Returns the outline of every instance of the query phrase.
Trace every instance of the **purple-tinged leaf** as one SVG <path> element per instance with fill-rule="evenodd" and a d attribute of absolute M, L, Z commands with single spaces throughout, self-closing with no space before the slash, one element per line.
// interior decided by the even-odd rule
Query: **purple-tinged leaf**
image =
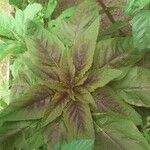
<path fill-rule="evenodd" d="M 93 112 L 98 113 L 112 112 L 117 113 L 124 116 L 129 119 L 130 119 L 137 125 L 141 124 L 142 123 L 141 116 L 129 105 L 125 103 L 122 99 L 118 97 L 112 89 L 108 87 L 105 87 L 97 90 L 92 94 L 95 100 L 96 105 L 97 105 L 96 109 L 93 109 Z"/>
<path fill-rule="evenodd" d="M 74 13 L 71 17 L 66 19 L 67 18 L 59 19 L 59 21 L 53 31 L 53 32 L 58 35 L 59 39 L 61 39 L 65 45 L 70 46 L 74 45 L 75 40 L 79 39 L 78 38 L 78 35 L 91 25 L 99 15 L 98 13 L 99 9 L 99 8 L 96 2 L 95 1 L 87 0 L 85 1 L 75 8 L 75 12 Z M 93 26 L 93 31 L 95 28 L 95 31 L 90 35 L 87 36 L 90 38 L 92 34 L 94 38 L 98 35 L 94 35 L 96 30 L 97 30 L 97 27 L 99 27 L 99 23 L 98 21 L 96 26 Z"/>
<path fill-rule="evenodd" d="M 95 101 L 93 97 L 89 91 L 81 87 L 77 87 L 73 90 L 75 91 L 74 94 L 76 98 L 77 96 L 77 99 L 83 103 L 91 104 L 93 107 L 96 107 Z"/>
<path fill-rule="evenodd" d="M 12 101 L 6 109 L 2 110 L 4 111 L 0 113 L 0 122 L 9 121 L 15 121 L 28 120 L 32 120 L 39 119 L 43 117 L 45 111 L 46 111 L 48 104 L 51 100 L 51 98 L 53 94 L 53 92 L 46 86 L 39 84 L 40 85 L 35 85 L 28 89 L 28 91 L 24 94 L 19 97 L 15 100 L 12 100 Z"/>
<path fill-rule="evenodd" d="M 63 122 L 64 121 L 58 121 L 54 122 L 50 124 L 47 125 L 44 130 L 44 139 L 47 144 L 49 149 L 54 149 L 55 145 L 60 145 L 61 147 L 61 143 L 62 143 L 67 140 L 66 133 L 67 133 L 66 128 Z"/>
<path fill-rule="evenodd" d="M 41 64 L 47 66 L 54 67 L 58 67 L 61 65 L 59 64 L 61 59 L 62 53 L 64 49 L 64 45 L 62 44 L 58 38 L 49 32 L 43 29 L 42 29 L 34 36 L 26 40 L 26 43 L 28 47 L 29 53 L 29 57 L 30 55 L 34 56 L 31 60 L 36 63 Z"/>
<path fill-rule="evenodd" d="M 90 23 L 77 35 L 74 41 L 73 47 L 70 49 L 72 50 L 73 64 L 75 65 L 76 73 L 76 78 L 78 79 L 82 78 L 85 73 L 89 70 L 92 65 L 94 52 L 95 50 L 96 42 L 98 33 L 99 25 L 99 17 L 98 17 L 94 19 L 92 23 Z"/>
<path fill-rule="evenodd" d="M 97 45 L 94 57 L 94 61 L 93 66 L 95 68 L 107 68 L 109 67 L 114 68 L 127 67 L 133 65 L 141 59 L 143 55 L 143 53 L 137 51 L 133 46 L 133 42 L 132 38 L 125 37 L 121 38 L 120 37 L 118 38 L 112 38 L 100 41 Z"/>
<path fill-rule="evenodd" d="M 49 104 L 47 110 L 44 115 L 43 120 L 43 126 L 45 126 L 53 121 L 57 118 L 62 114 L 63 110 L 68 102 L 69 102 L 70 98 L 69 100 L 69 96 L 67 92 L 58 92 L 60 93 L 56 93 Z"/>
<path fill-rule="evenodd" d="M 61 63 L 61 66 L 59 70 L 59 76 L 61 81 L 65 83 L 64 84 L 69 88 L 72 88 L 73 87 L 75 83 L 74 84 L 75 80 L 75 67 L 73 63 L 73 60 L 71 56 L 70 51 L 67 47 L 63 54 L 62 59 L 60 63 Z"/>
<path fill-rule="evenodd" d="M 88 138 L 94 138 L 94 132 L 92 119 L 90 110 L 89 105 L 80 101 L 71 101 L 66 107 L 64 111 L 63 117 L 64 119 L 65 124 L 67 128 L 67 135 L 68 139 Z"/>
<path fill-rule="evenodd" d="M 83 87 L 85 88 L 91 92 L 92 92 L 96 89 L 100 87 L 103 87 L 104 86 L 114 79 L 121 75 L 121 71 L 116 69 L 101 69 L 103 70 L 97 69 L 98 70 L 94 69 L 96 70 L 92 70 L 88 73 L 88 77 L 87 78 L 84 82 L 82 86 Z"/>

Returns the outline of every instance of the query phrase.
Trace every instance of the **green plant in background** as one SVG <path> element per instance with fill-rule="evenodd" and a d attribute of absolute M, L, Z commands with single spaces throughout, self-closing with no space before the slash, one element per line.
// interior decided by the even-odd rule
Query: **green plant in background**
<path fill-rule="evenodd" d="M 52 19 L 52 14 L 57 5 L 57 1 L 50 1 L 42 7 L 41 5 L 36 3 L 30 4 L 23 10 L 17 9 L 15 13 L 15 17 L 10 16 L 7 22 L 2 21 L 5 16 L 3 13 L 0 18 L 0 24 L 4 29 L 0 31 L 0 35 L 3 36 L 3 42 L 8 46 L 7 42 L 14 43 L 18 42 L 20 47 L 17 46 L 8 51 L 7 48 L 1 49 L 11 55 L 12 51 L 17 53 L 13 53 L 15 57 L 11 66 L 11 73 L 13 77 L 10 89 L 10 104 L 3 109 L 0 113 L 0 150 L 12 150 L 16 149 L 25 150 L 41 149 L 46 150 L 116 150 L 150 150 L 149 118 L 150 98 L 150 66 L 149 62 L 150 58 L 148 43 L 147 35 L 141 37 L 141 41 L 145 41 L 144 47 L 135 46 L 134 29 L 133 36 L 128 36 L 122 37 L 121 35 L 112 37 L 114 32 L 121 32 L 123 25 L 119 23 L 119 28 L 116 27 L 117 23 L 112 20 L 114 23 L 112 28 L 107 29 L 105 38 L 101 38 L 99 34 L 101 18 L 101 7 L 93 0 L 86 0 L 78 6 L 67 9 L 56 19 Z M 126 10 L 128 14 L 137 11 L 137 7 L 133 11 L 134 7 L 128 2 Z M 21 8 L 25 5 L 15 1 L 10 1 Z M 142 29 L 140 33 L 148 29 L 147 25 L 142 26 L 138 29 Z M 106 6 L 100 3 L 103 9 Z M 150 10 L 146 10 L 147 16 Z M 10 27 L 10 20 L 13 22 Z M 133 28 L 137 29 L 133 23 Z M 108 16 L 111 13 L 106 12 Z"/>

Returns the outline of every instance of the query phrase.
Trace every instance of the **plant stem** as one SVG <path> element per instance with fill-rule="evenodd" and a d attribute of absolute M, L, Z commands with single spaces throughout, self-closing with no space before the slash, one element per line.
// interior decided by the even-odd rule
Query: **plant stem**
<path fill-rule="evenodd" d="M 111 23 L 114 24 L 116 22 L 113 16 L 109 11 L 107 7 L 103 1 L 104 0 L 98 0 L 98 2 L 102 8 L 104 12 L 107 16 Z M 119 35 L 125 36 L 125 35 L 120 29 L 119 31 Z"/>
<path fill-rule="evenodd" d="M 112 24 L 116 22 L 114 18 L 107 8 L 108 7 L 104 4 L 103 0 L 98 0 L 98 1 L 105 13 L 108 17 Z"/>

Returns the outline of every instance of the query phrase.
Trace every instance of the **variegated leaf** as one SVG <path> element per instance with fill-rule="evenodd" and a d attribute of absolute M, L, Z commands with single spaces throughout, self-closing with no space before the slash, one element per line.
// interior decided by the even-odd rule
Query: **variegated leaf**
<path fill-rule="evenodd" d="M 67 136 L 69 140 L 73 139 L 84 138 L 94 138 L 94 134 L 93 123 L 90 110 L 89 105 L 81 102 L 82 101 L 73 101 L 69 103 L 65 109 L 64 112 L 63 116 L 65 124 L 67 128 Z"/>
<path fill-rule="evenodd" d="M 143 54 L 143 53 L 136 51 L 133 46 L 133 42 L 132 38 L 128 38 L 126 37 L 120 38 L 120 37 L 118 38 L 112 38 L 100 41 L 97 45 L 97 46 L 94 58 L 94 62 L 93 67 L 96 68 L 102 68 L 109 67 L 114 68 L 127 67 L 134 64 L 140 60 L 142 58 Z"/>
<path fill-rule="evenodd" d="M 48 104 L 51 100 L 53 93 L 47 86 L 41 85 L 35 85 L 30 88 L 29 88 L 27 92 L 19 97 L 15 100 L 12 101 L 7 108 L 3 110 L 4 111 L 0 113 L 0 122 L 9 121 L 13 121 L 28 120 L 32 120 L 39 119 L 43 117 L 45 111 L 46 111 Z"/>
<path fill-rule="evenodd" d="M 47 110 L 44 115 L 43 120 L 43 126 L 45 126 L 53 121 L 57 118 L 62 114 L 64 108 L 68 102 L 70 100 L 67 92 L 59 92 L 55 94 L 48 106 Z"/>
<path fill-rule="evenodd" d="M 29 69 L 36 75 L 42 79 L 40 80 L 48 80 L 46 81 L 50 80 L 55 82 L 60 80 L 58 74 L 58 68 L 55 67 L 45 66 L 41 64 L 36 63 L 38 64 L 32 62 L 32 60 L 30 58 L 24 57 L 24 61 L 25 60 L 28 67 L 28 69 Z"/>
<path fill-rule="evenodd" d="M 46 66 L 55 67 L 59 67 L 60 65 L 60 61 L 64 48 L 64 46 L 60 40 L 53 34 L 52 34 L 44 29 L 39 29 L 35 35 L 33 37 L 26 39 L 26 43 L 29 51 L 29 56 L 32 55 L 32 56 L 31 60 L 36 63 L 41 64 Z"/>
<path fill-rule="evenodd" d="M 64 82 L 64 84 L 68 87 L 72 88 L 73 87 L 75 83 L 74 84 L 75 80 L 75 66 L 74 66 L 72 57 L 70 53 L 70 49 L 66 48 L 64 52 L 60 63 L 61 63 L 61 66 L 59 70 L 59 77 L 62 82 Z"/>
<path fill-rule="evenodd" d="M 93 110 L 93 112 L 97 113 L 101 113 L 110 112 L 117 113 L 124 116 L 129 119 L 130 119 L 137 125 L 141 124 L 142 123 L 141 116 L 129 105 L 125 103 L 122 99 L 118 97 L 112 89 L 108 87 L 105 87 L 97 90 L 92 94 L 94 98 L 95 102 L 97 106 L 96 109 Z"/>
<path fill-rule="evenodd" d="M 94 108 L 96 106 L 95 101 L 93 97 L 89 91 L 81 87 L 76 87 L 75 90 L 74 94 L 76 98 L 77 96 L 77 99 L 84 103 L 91 104 Z"/>
<path fill-rule="evenodd" d="M 63 122 L 64 121 L 58 121 L 47 125 L 44 130 L 44 136 L 45 144 L 46 142 L 49 150 L 54 150 L 57 144 L 57 148 L 59 149 L 61 148 L 61 144 L 66 141 L 67 137 L 66 139 L 66 132 L 67 134 L 66 128 Z"/>
<path fill-rule="evenodd" d="M 89 70 L 92 65 L 94 52 L 95 51 L 95 47 L 98 33 L 99 25 L 99 17 L 96 17 L 91 24 L 89 21 L 89 23 L 77 36 L 76 34 L 76 39 L 74 41 L 73 47 L 70 49 L 72 50 L 73 62 L 75 66 L 76 72 L 76 78 L 78 79 L 82 78 L 85 73 Z"/>
<path fill-rule="evenodd" d="M 114 79 L 121 75 L 121 71 L 116 69 L 96 69 L 98 70 L 94 69 L 96 70 L 91 70 L 88 74 L 88 76 L 86 80 L 84 82 L 82 86 L 83 87 L 90 91 L 91 92 L 92 92 L 96 89 L 100 87 L 103 87 L 104 86 Z"/>
<path fill-rule="evenodd" d="M 59 39 L 61 39 L 65 45 L 70 46 L 74 45 L 74 41 L 77 40 L 78 37 L 77 36 L 79 33 L 84 31 L 86 27 L 87 29 L 89 25 L 93 23 L 96 18 L 97 16 L 98 18 L 98 13 L 99 9 L 97 3 L 94 1 L 88 0 L 84 0 L 80 5 L 75 8 L 73 8 L 74 10 L 73 15 L 70 16 L 70 12 L 69 15 L 69 19 L 68 16 L 66 20 L 66 18 L 62 18 L 57 21 L 57 26 L 55 27 L 53 32 L 58 35 Z M 93 37 L 97 35 L 94 35 L 94 34 L 98 27 L 99 22 L 96 23 L 98 23 L 97 25 L 93 27 L 93 31 L 95 27 L 95 31 L 92 33 Z M 70 11 L 72 9 L 71 7 Z"/>

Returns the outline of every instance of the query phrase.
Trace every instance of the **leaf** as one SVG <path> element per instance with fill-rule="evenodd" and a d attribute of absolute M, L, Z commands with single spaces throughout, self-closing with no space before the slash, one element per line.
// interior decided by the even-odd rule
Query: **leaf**
<path fill-rule="evenodd" d="M 15 38 L 14 33 L 15 27 L 14 23 L 15 25 L 15 21 L 14 18 L 10 15 L 6 13 L 1 13 L 0 16 L 0 35 L 5 36 L 9 38 L 14 39 Z"/>
<path fill-rule="evenodd" d="M 11 122 L 7 123 L 9 122 L 4 123 L 1 127 L 0 125 L 0 133 L 1 137 L 0 138 L 0 142 L 4 141 L 6 138 L 16 133 L 17 133 L 27 127 L 31 124 L 31 122 L 27 122 L 23 121 L 25 122 Z"/>
<path fill-rule="evenodd" d="M 127 15 L 131 15 L 136 12 L 140 10 L 141 8 L 142 10 L 145 6 L 149 6 L 150 5 L 150 1 L 148 0 L 127 0 L 127 3 L 125 9 L 125 14 Z"/>
<path fill-rule="evenodd" d="M 16 55 L 24 52 L 25 50 L 24 46 L 19 43 L 15 42 L 3 42 L 5 43 L 0 43 L 0 61 L 1 61 L 8 56 Z"/>
<path fill-rule="evenodd" d="M 74 15 L 76 11 L 76 5 L 75 7 L 71 7 L 63 11 L 55 20 L 51 20 L 48 22 L 48 26 L 51 31 L 55 33 L 56 33 L 57 29 L 59 30 L 58 26 L 59 27 L 60 27 L 63 20 L 64 21 L 66 19 L 67 19 Z"/>
<path fill-rule="evenodd" d="M 78 98 L 81 102 L 85 103 L 90 104 L 94 107 L 96 107 L 95 101 L 92 96 L 90 92 L 87 90 L 81 87 L 77 87 L 74 89 L 75 93 L 74 91 L 74 96 Z"/>
<path fill-rule="evenodd" d="M 74 150 L 92 150 L 93 149 L 94 141 L 95 140 L 89 139 L 83 139 L 79 140 L 75 140 L 71 142 L 64 144 L 61 146 L 61 150 L 71 150 L 69 149 Z M 59 148 L 55 147 L 54 150 L 57 150 Z"/>
<path fill-rule="evenodd" d="M 43 132 L 43 130 L 42 129 L 38 127 L 39 122 L 36 123 L 36 121 L 32 126 L 31 124 L 29 128 L 24 131 L 26 131 L 24 137 L 25 135 L 25 140 L 26 144 L 25 145 L 21 145 L 19 146 L 23 149 L 35 149 L 39 148 L 39 147 L 44 145 Z"/>
<path fill-rule="evenodd" d="M 49 104 L 47 108 L 47 110 L 44 114 L 43 119 L 43 125 L 41 126 L 45 126 L 53 121 L 57 118 L 62 115 L 63 111 L 63 110 L 66 106 L 70 99 L 69 100 L 68 93 L 64 92 L 58 92 L 60 93 L 56 93 Z"/>
<path fill-rule="evenodd" d="M 116 115 L 103 114 L 96 117 L 95 118 L 95 126 L 97 135 L 96 140 L 96 145 L 95 150 L 109 150 L 107 149 L 116 150 L 131 150 L 135 149 L 140 150 L 149 150 L 150 146 L 142 135 L 138 130 L 134 124 L 129 120 L 127 120 Z"/>
<path fill-rule="evenodd" d="M 128 103 L 133 105 L 138 106 L 150 107 L 150 77 L 150 73 L 149 69 L 138 67 L 133 67 L 130 71 L 125 78 L 119 81 L 114 83 L 113 88 L 114 86 L 115 90 L 120 97 Z"/>
<path fill-rule="evenodd" d="M 61 81 L 62 82 L 68 87 L 72 88 L 74 86 L 75 82 L 75 67 L 73 63 L 73 60 L 71 56 L 70 51 L 67 47 L 66 49 L 63 53 L 62 58 L 60 62 L 60 66 L 61 66 L 59 70 L 59 77 Z"/>
<path fill-rule="evenodd" d="M 0 141 L 0 149 L 3 150 L 9 150 L 15 147 L 19 147 L 20 143 L 23 142 L 23 133 L 24 129 L 28 127 L 31 123 L 31 122 L 9 122 L 4 123 L 1 127 L 0 125 L 0 136 L 1 134 Z"/>
<path fill-rule="evenodd" d="M 28 1 L 26 0 L 9 0 L 9 3 L 12 5 L 14 5 L 18 7 L 18 8 L 22 8 L 21 9 L 26 7 L 28 3 Z"/>
<path fill-rule="evenodd" d="M 58 35 L 59 39 L 66 45 L 69 45 L 67 46 L 72 47 L 77 40 L 79 43 L 80 38 L 83 38 L 80 36 L 89 36 L 87 37 L 80 41 L 83 42 L 84 39 L 87 40 L 91 40 L 90 44 L 92 42 L 94 42 L 92 47 L 95 47 L 95 44 L 98 32 L 99 24 L 98 7 L 96 3 L 94 1 L 86 0 L 78 6 L 76 7 L 71 8 L 65 12 L 61 15 L 60 16 L 57 22 L 57 24 L 53 31 L 54 33 Z M 90 34 L 90 32 L 93 32 L 92 36 L 94 37 L 90 36 L 86 34 Z M 83 33 L 83 34 L 80 33 L 84 32 Z M 94 26 L 93 28 L 91 27 Z M 88 28 L 89 26 L 89 30 Z M 90 37 L 91 39 L 89 39 Z M 95 38 L 93 39 L 91 38 Z"/>
<path fill-rule="evenodd" d="M 12 101 L 7 108 L 4 109 L 0 114 L 0 122 L 9 121 L 15 121 L 28 120 L 32 120 L 39 119 L 43 117 L 45 111 L 46 111 L 48 103 L 51 101 L 51 96 L 52 98 L 53 93 L 48 87 L 41 84 L 37 85 L 35 85 L 28 89 L 28 90 L 25 94 L 21 95 L 20 96 L 20 97 Z"/>
<path fill-rule="evenodd" d="M 67 132 L 64 124 L 62 120 L 58 121 L 56 121 L 47 125 L 44 129 L 44 137 L 45 143 L 47 143 L 48 150 L 54 150 L 54 146 L 55 148 L 57 145 L 57 149 L 61 149 L 62 144 L 66 139 L 66 132 Z"/>
<path fill-rule="evenodd" d="M 42 79 L 40 80 L 48 81 L 46 82 L 51 82 L 51 86 L 54 82 L 55 87 L 57 88 L 59 85 L 62 86 L 59 76 L 59 71 L 61 67 L 60 66 L 60 62 L 62 58 L 65 47 L 64 46 L 58 38 L 54 35 L 42 28 L 43 29 L 39 30 L 37 34 L 33 37 L 26 40 L 27 46 L 29 51 L 28 52 L 24 60 L 26 61 L 27 65 L 31 71 L 32 71 Z M 50 88 L 54 88 L 54 85 L 53 87 Z"/>
<path fill-rule="evenodd" d="M 141 11 L 143 12 L 139 13 L 133 18 L 132 23 L 133 37 L 134 43 L 134 47 L 138 49 L 144 50 L 145 49 L 150 49 L 150 42 L 149 44 L 150 38 L 150 29 L 149 31 L 150 25 L 150 11 L 148 10 L 144 10 L 146 11 Z"/>
<path fill-rule="evenodd" d="M 143 67 L 149 69 L 150 69 L 150 60 L 149 62 L 150 58 L 150 52 L 149 52 L 145 53 L 145 54 L 141 60 L 137 63 L 138 66 Z"/>
<path fill-rule="evenodd" d="M 79 78 L 83 77 L 84 73 L 89 70 L 91 66 L 93 61 L 93 57 L 96 44 L 97 37 L 98 33 L 99 23 L 99 18 L 96 18 L 90 26 L 85 29 L 86 30 L 82 32 L 84 33 L 78 33 L 80 34 L 76 36 L 75 43 L 72 48 L 72 50 L 73 64 L 75 65 L 76 73 L 76 77 Z"/>
<path fill-rule="evenodd" d="M 44 18 L 51 18 L 51 16 L 57 6 L 58 2 L 57 4 L 57 0 L 50 0 L 48 3 L 44 16 L 46 17 Z"/>
<path fill-rule="evenodd" d="M 89 106 L 86 104 L 79 101 L 73 101 L 69 103 L 68 104 L 64 111 L 63 117 L 64 119 L 65 125 L 67 128 L 67 136 L 68 140 L 77 139 L 81 139 L 79 138 L 85 139 L 90 138 L 94 138 L 94 134 L 93 123 Z"/>
<path fill-rule="evenodd" d="M 61 59 L 63 51 L 64 51 L 64 46 L 58 38 L 53 34 L 52 34 L 46 30 L 42 28 L 34 35 L 34 36 L 26 40 L 26 43 L 29 51 L 29 55 L 33 55 L 33 58 L 31 60 L 35 63 L 42 64 L 46 66 L 55 67 L 59 67 L 60 65 L 59 63 Z"/>
<path fill-rule="evenodd" d="M 29 23 L 29 21 L 33 20 L 33 19 L 42 8 L 43 7 L 39 4 L 35 3 L 34 4 L 28 5 L 25 10 L 21 11 L 23 10 L 18 9 L 16 10 L 15 17 L 15 25 L 16 33 L 19 35 L 24 37 L 26 35 L 27 31 L 26 31 L 28 23 Z"/>
<path fill-rule="evenodd" d="M 106 112 L 111 113 L 109 112 L 117 113 L 121 115 L 122 115 L 128 119 L 132 120 L 136 125 L 140 125 L 142 123 L 141 116 L 129 105 L 124 102 L 121 98 L 117 96 L 115 92 L 110 88 L 108 87 L 103 87 L 105 88 L 101 88 L 95 91 L 92 95 L 95 101 L 97 107 L 94 109 L 93 110 L 94 113 L 104 113 Z"/>
<path fill-rule="evenodd" d="M 121 75 L 121 71 L 116 69 L 104 69 L 102 70 L 98 69 L 96 70 L 97 69 L 90 71 L 87 78 L 83 84 L 82 87 L 86 88 L 88 91 L 92 92 L 96 89 L 100 87 L 103 87 L 104 86 L 114 79 Z"/>
<path fill-rule="evenodd" d="M 30 86 L 37 84 L 40 82 L 38 77 L 30 70 L 26 64 L 26 63 L 24 60 L 23 62 L 24 58 L 25 53 L 16 58 L 12 65 L 10 66 L 12 77 L 13 75 L 13 82 L 11 86 L 11 95 L 13 98 L 17 98 L 18 97 L 26 92 Z"/>
<path fill-rule="evenodd" d="M 103 35 L 104 33 L 103 37 L 105 35 L 112 34 L 116 32 L 122 28 L 126 26 L 126 24 L 122 21 L 116 21 L 115 23 L 108 28 L 107 27 L 106 31 L 104 31 Z"/>
<path fill-rule="evenodd" d="M 94 62 L 93 67 L 96 68 L 115 68 L 126 67 L 131 66 L 137 62 L 142 58 L 143 54 L 142 52 L 138 52 L 134 47 L 132 38 L 125 37 L 121 38 L 120 37 L 118 38 L 112 38 L 100 41 L 101 42 L 98 42 L 94 57 Z"/>
<path fill-rule="evenodd" d="M 42 5 L 37 3 L 33 3 L 35 4 L 29 4 L 23 12 L 24 12 L 24 22 L 29 21 L 27 20 L 32 20 L 36 15 L 42 8 Z"/>

